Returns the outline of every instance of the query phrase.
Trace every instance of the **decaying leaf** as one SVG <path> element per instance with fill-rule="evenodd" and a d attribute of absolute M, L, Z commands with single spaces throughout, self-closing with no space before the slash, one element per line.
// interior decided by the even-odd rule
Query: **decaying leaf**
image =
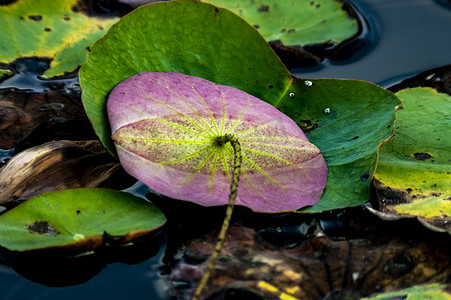
<path fill-rule="evenodd" d="M 448 256 L 449 246 L 439 246 L 434 241 L 413 237 L 413 233 L 409 234 L 409 240 L 404 241 L 398 237 L 379 233 L 380 237 L 376 240 L 372 234 L 359 237 L 334 239 L 319 231 L 317 236 L 300 241 L 299 245 L 292 248 L 286 248 L 274 246 L 264 241 L 258 233 L 252 229 L 237 225 L 231 227 L 219 260 L 202 295 L 202 299 L 222 299 L 225 295 L 246 296 L 255 299 L 288 299 L 292 300 L 327 299 L 359 299 L 377 292 L 392 291 L 415 285 L 440 282 L 445 284 L 451 274 L 451 263 Z M 212 233 L 204 239 L 191 241 L 185 249 L 183 258 L 171 273 L 170 278 L 175 284 L 180 299 L 189 299 L 204 271 L 205 263 L 197 263 L 206 259 L 214 247 L 216 233 Z"/>
<path fill-rule="evenodd" d="M 43 93 L 33 93 L 22 91 L 18 91 L 0 90 L 0 148 L 7 149 L 11 149 L 30 135 L 34 130 L 40 126 L 47 127 L 55 126 L 79 118 L 84 118 L 84 113 L 83 108 L 80 102 L 79 94 L 71 92 L 55 91 L 50 91 Z"/>
<path fill-rule="evenodd" d="M 327 180 L 327 166 L 318 148 L 309 142 L 297 124 L 271 105 L 235 88 L 216 84 L 204 79 L 177 73 L 141 73 L 127 79 L 115 87 L 111 93 L 107 104 L 113 139 L 121 162 L 127 172 L 137 178 L 157 192 L 176 199 L 186 200 L 207 206 L 225 205 L 228 201 L 228 193 L 232 179 L 234 150 L 230 144 L 221 144 L 218 139 L 228 135 L 234 136 L 241 145 L 241 177 L 236 204 L 246 206 L 256 211 L 267 212 L 277 212 L 297 209 L 314 204 L 320 199 Z"/>
<path fill-rule="evenodd" d="M 134 180 L 127 175 L 118 162 L 109 155 L 98 141 L 83 141 L 79 142 L 69 141 L 57 141 L 43 144 L 26 150 L 13 157 L 5 166 L 0 169 L 0 203 L 4 203 L 19 200 L 24 200 L 47 192 L 66 189 L 81 188 L 93 188 L 98 187 L 118 189 L 128 187 Z"/>
<path fill-rule="evenodd" d="M 400 91 L 396 94 L 403 102 L 402 107 L 398 110 L 395 136 L 380 149 L 380 157 L 374 183 L 378 200 L 378 211 L 371 209 L 383 218 L 392 219 L 407 217 L 417 217 L 420 221 L 433 230 L 446 231 L 451 234 L 451 172 L 451 139 L 448 133 L 451 114 L 451 96 L 443 93 L 439 93 L 431 88 L 417 87 Z"/>

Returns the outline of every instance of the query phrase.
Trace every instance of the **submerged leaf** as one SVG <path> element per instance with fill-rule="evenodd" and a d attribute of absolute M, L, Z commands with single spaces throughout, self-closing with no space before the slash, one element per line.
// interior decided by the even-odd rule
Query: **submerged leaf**
<path fill-rule="evenodd" d="M 24 91 L 0 90 L 0 148 L 7 149 L 13 148 L 32 134 L 37 128 L 50 128 L 67 123 L 85 118 L 85 114 L 78 95 L 70 91 L 53 90 L 43 93 L 32 93 Z"/>
<path fill-rule="evenodd" d="M 297 237 L 298 245 L 285 248 L 268 243 L 261 234 L 250 228 L 242 226 L 232 226 L 221 254 L 223 259 L 219 261 L 203 294 L 203 299 L 228 299 L 227 294 L 235 293 L 234 299 L 248 299 L 242 295 L 252 295 L 251 299 L 275 299 L 304 300 L 331 299 L 357 299 L 378 292 L 386 292 L 409 287 L 416 284 L 447 283 L 451 274 L 449 253 L 450 247 L 424 235 L 422 231 L 405 232 L 400 236 L 398 230 L 392 228 L 390 232 L 380 233 L 379 238 L 376 233 L 380 228 L 390 231 L 390 227 L 363 224 L 355 223 L 365 233 L 348 230 L 349 236 L 338 235 L 328 236 L 321 231 L 321 236 Z M 176 264 L 169 275 L 178 293 L 178 299 L 191 299 L 192 290 L 189 285 L 180 286 L 179 281 L 191 283 L 194 287 L 204 271 L 206 259 L 214 247 L 216 232 L 190 242 L 184 247 L 183 253 L 176 258 Z M 287 238 L 282 229 L 276 236 L 280 241 Z M 406 298 L 381 298 L 383 299 L 400 300 Z M 345 231 L 335 228 L 330 231 Z M 300 228 L 306 226 L 295 223 Z M 352 222 L 357 221 L 351 217 Z"/>
<path fill-rule="evenodd" d="M 208 206 L 226 204 L 233 168 L 233 146 L 218 143 L 218 138 L 230 133 L 240 141 L 242 151 L 241 178 L 236 204 L 246 206 L 256 211 L 273 212 L 298 209 L 305 206 L 314 204 L 320 199 L 327 180 L 327 166 L 318 148 L 309 142 L 295 122 L 270 105 L 238 89 L 213 83 L 204 79 L 176 73 L 140 73 L 122 82 L 111 92 L 108 102 L 108 112 L 112 129 L 112 135 L 122 164 L 127 171 L 156 191 L 170 197 L 189 201 Z"/>
<path fill-rule="evenodd" d="M 0 216 L 0 246 L 16 251 L 24 251 L 48 248 L 54 248 L 79 253 L 96 249 L 108 241 L 120 244 L 126 244 L 135 239 L 143 236 L 162 226 L 166 221 L 164 215 L 152 204 L 142 199 L 127 193 L 112 190 L 94 189 L 74 189 L 47 193 L 33 198 Z"/>

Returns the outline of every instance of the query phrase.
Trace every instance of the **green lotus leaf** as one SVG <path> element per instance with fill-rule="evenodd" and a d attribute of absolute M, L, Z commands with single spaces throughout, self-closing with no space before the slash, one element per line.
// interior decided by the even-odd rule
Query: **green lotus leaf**
<path fill-rule="evenodd" d="M 451 294 L 449 291 L 449 286 L 441 284 L 431 284 L 429 285 L 424 285 L 416 286 L 408 288 L 398 291 L 384 293 L 376 296 L 365 298 L 360 299 L 363 300 L 393 300 L 397 299 L 414 300 L 430 299 L 431 300 L 440 300 L 451 299 Z"/>
<path fill-rule="evenodd" d="M 449 125 L 451 113 L 451 95 L 440 93 L 431 88 L 418 87 L 399 91 L 397 94 L 403 103 L 397 114 L 395 136 L 380 149 L 380 159 L 377 171 L 375 175 L 375 182 L 381 211 L 387 215 L 402 217 L 416 216 L 433 228 L 438 230 L 451 232 L 451 192 L 450 188 L 451 178 L 450 172 L 451 142 L 449 135 Z"/>
<path fill-rule="evenodd" d="M 308 210 L 316 211 L 360 205 L 369 199 L 369 187 L 377 161 L 377 150 L 380 144 L 392 135 L 395 110 L 400 101 L 393 94 L 371 83 L 354 80 L 327 79 L 307 80 L 292 76 L 256 29 L 232 12 L 209 4 L 195 1 L 172 1 L 151 4 L 137 9 L 112 26 L 108 34 L 94 44 L 79 74 L 84 107 L 100 139 L 111 153 L 115 152 L 106 110 L 107 98 L 112 89 L 124 79 L 141 72 L 176 72 L 203 78 L 218 84 L 235 87 L 271 104 L 293 119 L 302 129 L 309 140 L 321 150 L 329 169 L 327 186 L 319 203 Z"/>
<path fill-rule="evenodd" d="M 105 243 L 105 238 L 118 241 L 122 244 L 128 243 L 134 239 L 149 233 L 163 225 L 166 220 L 160 210 L 147 201 L 124 192 L 100 189 L 75 189 L 47 193 L 30 199 L 0 216 L 0 246 L 15 251 L 24 251 L 42 249 L 67 249 L 72 252 L 82 252 L 94 250 Z"/>
<path fill-rule="evenodd" d="M 259 31 L 267 41 L 279 41 L 285 45 L 305 45 L 330 42 L 336 44 L 355 35 L 359 31 L 359 26 L 356 19 L 352 19 L 346 11 L 342 9 L 343 2 L 335 0 L 303 0 L 291 1 L 269 0 L 262 1 L 260 0 L 208 0 L 203 2 L 209 2 L 215 5 L 229 9 L 238 14 L 259 30 Z"/>
<path fill-rule="evenodd" d="M 115 18 L 105 18 L 89 17 L 83 13 L 74 11 L 78 0 L 61 0 L 57 1 L 37 0 L 28 0 L 24 1 L 16 1 L 8 5 L 0 6 L 0 28 L 4 29 L 0 33 L 0 63 L 10 63 L 21 57 L 43 57 L 52 58 L 50 69 L 44 73 L 45 78 L 63 74 L 74 70 L 83 63 L 88 48 L 99 38 L 104 35 L 109 27 L 119 19 Z"/>

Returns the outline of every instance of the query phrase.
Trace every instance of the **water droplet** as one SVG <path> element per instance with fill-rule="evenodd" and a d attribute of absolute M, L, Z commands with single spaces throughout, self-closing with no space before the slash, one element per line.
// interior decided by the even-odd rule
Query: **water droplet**
<path fill-rule="evenodd" d="M 289 92 L 289 96 L 290 98 L 294 98 L 295 96 L 295 94 L 291 92 L 290 94 Z"/>
<path fill-rule="evenodd" d="M 86 238 L 85 237 L 83 234 L 77 233 L 78 234 L 74 234 L 73 238 L 75 241 L 79 241 Z"/>
<path fill-rule="evenodd" d="M 306 86 L 312 86 L 313 84 L 313 82 L 309 80 L 306 80 L 305 83 Z"/>
<path fill-rule="evenodd" d="M 324 111 L 325 114 L 329 114 L 330 112 L 330 108 L 326 108 Z"/>

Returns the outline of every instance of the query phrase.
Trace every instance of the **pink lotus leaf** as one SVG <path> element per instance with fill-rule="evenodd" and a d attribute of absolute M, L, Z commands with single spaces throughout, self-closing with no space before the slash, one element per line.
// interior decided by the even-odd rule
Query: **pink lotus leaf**
<path fill-rule="evenodd" d="M 140 73 L 125 80 L 116 86 L 109 96 L 107 107 L 114 142 L 121 162 L 126 171 L 157 192 L 172 198 L 189 201 L 206 206 L 227 205 L 233 170 L 234 150 L 230 143 L 218 145 L 217 138 L 229 133 L 237 138 L 242 148 L 242 163 L 236 204 L 245 206 L 259 212 L 278 212 L 294 210 L 317 203 L 321 197 L 327 180 L 327 166 L 318 148 L 309 142 L 296 123 L 273 106 L 236 88 L 216 84 L 207 80 L 177 73 Z"/>

